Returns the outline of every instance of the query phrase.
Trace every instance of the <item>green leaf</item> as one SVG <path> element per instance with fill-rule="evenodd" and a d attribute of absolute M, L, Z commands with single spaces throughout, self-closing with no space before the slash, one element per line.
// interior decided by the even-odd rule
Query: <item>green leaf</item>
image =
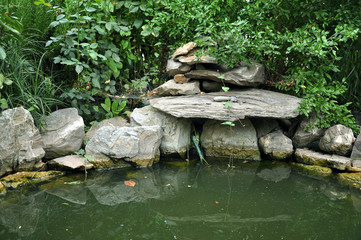
<path fill-rule="evenodd" d="M 111 103 L 111 101 L 109 97 L 108 96 L 105 100 L 105 103 L 108 108 L 109 109 L 110 109 Z"/>
<path fill-rule="evenodd" d="M 228 92 L 230 88 L 228 87 L 223 86 L 222 89 L 224 92 Z"/>
<path fill-rule="evenodd" d="M 129 11 L 130 13 L 134 13 L 138 11 L 139 9 L 139 7 L 137 6 L 132 6 Z"/>
<path fill-rule="evenodd" d="M 102 108 L 107 112 L 109 113 L 110 111 L 107 105 L 103 103 L 101 103 Z"/>
<path fill-rule="evenodd" d="M 115 53 L 112 54 L 112 60 L 113 58 L 114 62 L 120 62 L 120 57 Z"/>
<path fill-rule="evenodd" d="M 90 50 L 89 55 L 91 58 L 96 60 L 98 55 L 96 52 L 92 51 L 91 52 Z"/>
<path fill-rule="evenodd" d="M 98 78 L 92 78 L 92 82 L 93 86 L 100 89 L 101 88 L 100 83 Z"/>
<path fill-rule="evenodd" d="M 134 24 L 134 26 L 138 29 L 142 26 L 143 22 L 143 20 L 141 19 L 135 19 Z"/>
<path fill-rule="evenodd" d="M 113 101 L 112 106 L 112 111 L 114 115 L 114 116 L 118 116 L 120 112 L 120 110 L 118 113 L 118 101 Z"/>
<path fill-rule="evenodd" d="M 233 105 L 232 104 L 231 102 L 225 102 L 225 108 L 229 108 Z"/>
<path fill-rule="evenodd" d="M 113 30 L 112 29 L 113 24 L 111 22 L 107 22 L 105 25 L 106 29 L 109 31 Z"/>
<path fill-rule="evenodd" d="M 236 125 L 234 123 L 230 121 L 228 121 L 220 123 L 223 125 L 227 125 L 232 127 Z"/>
<path fill-rule="evenodd" d="M 77 65 L 75 71 L 76 69 L 76 71 L 79 75 L 83 70 L 83 66 L 81 65 Z"/>
<path fill-rule="evenodd" d="M 0 60 L 4 60 L 6 57 L 6 53 L 4 49 L 0 46 Z"/>

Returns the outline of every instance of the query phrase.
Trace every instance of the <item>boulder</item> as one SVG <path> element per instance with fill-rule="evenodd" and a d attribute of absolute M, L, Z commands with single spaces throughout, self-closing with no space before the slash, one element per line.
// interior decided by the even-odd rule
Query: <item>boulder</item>
<path fill-rule="evenodd" d="M 357 137 L 354 143 L 351 154 L 351 158 L 354 160 L 360 160 L 361 162 L 361 132 Z"/>
<path fill-rule="evenodd" d="M 5 194 L 6 194 L 7 190 L 6 192 L 6 188 L 2 182 L 0 182 L 0 196 L 1 196 Z"/>
<path fill-rule="evenodd" d="M 312 176 L 321 177 L 323 178 L 332 176 L 332 172 L 331 168 L 313 165 L 310 165 L 292 162 L 291 164 L 296 170 L 298 172 L 305 175 Z"/>
<path fill-rule="evenodd" d="M 186 78 L 184 74 L 176 74 L 174 77 L 174 81 L 179 84 L 187 83 L 189 80 L 189 78 Z"/>
<path fill-rule="evenodd" d="M 97 131 L 96 135 L 92 137 L 85 147 L 86 154 L 93 158 L 92 162 L 96 168 L 113 167 L 117 167 L 120 160 L 124 160 L 138 166 L 147 166 L 151 165 L 155 162 L 159 161 L 160 153 L 159 148 L 161 141 L 161 130 L 159 126 L 124 127 L 104 126 Z"/>
<path fill-rule="evenodd" d="M 78 155 L 68 155 L 63 157 L 57 158 L 47 162 L 49 168 L 51 169 L 67 171 L 67 170 L 74 171 L 83 171 L 86 169 L 91 169 L 94 167 L 85 157 Z"/>
<path fill-rule="evenodd" d="M 146 106 L 146 107 L 134 109 L 130 117 L 131 122 L 131 126 L 150 126 L 157 125 L 161 127 L 162 131 L 162 137 L 160 146 L 160 150 L 162 155 L 169 155 L 177 153 L 184 158 L 186 153 L 190 146 L 190 138 L 192 122 L 188 119 L 176 118 L 170 115 L 164 113 L 150 106 Z"/>
<path fill-rule="evenodd" d="M 296 161 L 302 163 L 311 165 L 315 165 L 319 166 L 328 167 L 340 170 L 345 170 L 351 167 L 351 160 L 352 159 L 341 156 L 335 155 L 330 155 L 317 152 L 307 149 L 302 149 L 298 148 L 295 153 L 296 159 Z"/>
<path fill-rule="evenodd" d="M 65 173 L 58 171 L 36 171 L 34 172 L 16 172 L 18 173 L 8 175 L 0 179 L 0 183 L 1 181 L 5 187 L 10 188 L 16 188 L 30 183 L 30 182 L 34 183 L 43 181 L 48 180 L 55 177 L 63 175 Z"/>
<path fill-rule="evenodd" d="M 222 122 L 213 120 L 208 120 L 204 123 L 200 141 L 202 146 L 205 151 L 205 155 L 208 157 L 228 158 L 231 157 L 239 159 L 260 160 L 260 154 L 257 143 L 257 139 L 256 132 L 250 120 L 245 119 L 240 122 L 242 123 L 237 122 L 235 126 L 231 127 L 227 125 L 222 125 Z"/>
<path fill-rule="evenodd" d="M 179 118 L 203 118 L 214 119 L 222 121 L 235 121 L 241 119 L 253 117 L 276 118 L 293 118 L 299 115 L 297 110 L 302 99 L 292 96 L 280 93 L 258 89 L 245 89 L 234 91 L 211 93 L 173 97 L 169 97 L 155 98 L 150 100 L 150 104 L 155 108 L 162 111 Z M 229 108 L 225 107 L 225 102 L 214 101 L 214 97 L 223 97 L 233 102 Z"/>
<path fill-rule="evenodd" d="M 118 117 L 114 117 L 109 119 L 106 119 L 100 122 L 93 125 L 92 126 L 85 135 L 84 142 L 86 142 L 90 140 L 96 133 L 97 130 L 104 126 L 114 126 L 119 127 L 130 126 L 130 125 L 123 117 L 119 116 Z"/>
<path fill-rule="evenodd" d="M 168 60 L 167 64 L 167 68 L 166 73 L 171 76 L 175 76 L 176 74 L 180 74 L 185 73 L 191 70 L 191 66 L 189 65 L 174 61 L 175 60 Z"/>
<path fill-rule="evenodd" d="M 217 92 L 222 90 L 222 83 L 218 82 L 204 80 L 204 81 L 201 82 L 201 90 L 205 92 Z"/>
<path fill-rule="evenodd" d="M 323 135 L 326 129 L 320 128 L 316 126 L 312 127 L 311 124 L 316 125 L 316 117 L 313 113 L 309 119 L 303 119 L 299 125 L 293 137 L 293 144 L 294 144 L 296 148 L 305 148 L 305 147 L 318 149 L 318 144 L 320 139 Z"/>
<path fill-rule="evenodd" d="M 263 65 L 257 63 L 251 64 L 246 63 L 242 62 L 240 66 L 224 72 L 220 71 L 212 70 L 193 70 L 185 74 L 186 77 L 193 79 L 204 79 L 209 80 L 241 86 L 250 86 L 254 87 L 264 83 L 265 79 L 264 69 Z"/>
<path fill-rule="evenodd" d="M 200 92 L 200 85 L 199 81 L 191 81 L 186 83 L 180 84 L 177 83 L 172 79 L 163 84 L 155 89 L 153 90 L 160 96 L 166 96 L 185 95 L 189 95 L 196 94 Z"/>
<path fill-rule="evenodd" d="M 189 65 L 200 64 L 217 64 L 217 62 L 216 58 L 208 55 L 205 55 L 199 56 L 195 53 L 198 51 L 192 51 L 191 53 L 185 56 L 180 56 L 175 59 L 175 60 Z"/>
<path fill-rule="evenodd" d="M 33 119 L 29 111 L 21 107 L 3 111 L 0 116 L 0 139 L 0 176 L 1 176 L 8 172 L 12 172 L 14 170 L 18 171 L 29 170 L 33 170 L 37 169 L 37 163 L 44 157 L 45 153 L 43 149 L 43 145 L 40 134 L 37 128 L 35 127 Z"/>
<path fill-rule="evenodd" d="M 172 60 L 173 60 L 177 57 L 182 55 L 186 55 L 187 54 L 196 47 L 197 47 L 197 43 L 193 42 L 190 42 L 176 49 L 172 56 Z"/>
<path fill-rule="evenodd" d="M 259 145 L 262 152 L 268 157 L 275 160 L 284 160 L 290 158 L 293 154 L 293 149 L 292 140 L 290 139 L 286 136 L 280 130 L 268 134 L 264 136 L 259 139 Z"/>
<path fill-rule="evenodd" d="M 278 123 L 276 119 L 266 118 L 255 118 L 251 119 L 252 123 L 254 126 L 256 130 L 257 134 L 257 138 L 260 138 L 271 132 L 277 128 L 279 127 Z"/>
<path fill-rule="evenodd" d="M 336 176 L 338 176 L 338 180 L 342 183 L 350 186 L 355 187 L 359 189 L 361 189 L 361 173 L 340 173 Z"/>
<path fill-rule="evenodd" d="M 348 155 L 351 150 L 352 146 L 352 145 L 355 140 L 353 133 L 353 131 L 349 128 L 344 126 L 344 125 L 339 124 L 334 126 L 333 126 L 326 130 L 324 135 L 320 140 L 319 145 L 320 149 L 324 151 L 329 153 L 333 153 L 344 156 Z"/>
<path fill-rule="evenodd" d="M 82 117 L 78 115 L 77 109 L 73 108 L 67 108 L 56 111 L 45 117 L 43 124 L 42 136 L 43 138 L 44 149 L 46 153 L 45 156 L 47 158 L 53 158 L 63 156 L 78 151 L 81 147 L 85 135 L 84 128 L 84 123 Z"/>

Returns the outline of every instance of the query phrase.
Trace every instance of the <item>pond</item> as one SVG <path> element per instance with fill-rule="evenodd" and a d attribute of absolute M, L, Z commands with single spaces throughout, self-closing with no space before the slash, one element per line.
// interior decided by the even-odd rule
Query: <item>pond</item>
<path fill-rule="evenodd" d="M 89 172 L 85 179 L 85 174 L 68 175 L 51 182 L 47 182 L 12 191 L 0 199 L 0 240 L 26 239 L 34 240 L 57 239 L 94 240 L 125 239 L 129 240 L 146 239 L 268 239 L 315 239 L 319 240 L 340 239 L 357 240 L 361 239 L 361 191 L 347 188 L 340 185 L 332 179 L 320 179 L 301 175 L 287 164 L 271 162 L 252 162 L 242 161 L 231 164 L 218 161 L 206 166 L 193 162 L 189 164 L 177 162 L 157 165 L 151 168 L 135 169 L 121 169 Z"/>

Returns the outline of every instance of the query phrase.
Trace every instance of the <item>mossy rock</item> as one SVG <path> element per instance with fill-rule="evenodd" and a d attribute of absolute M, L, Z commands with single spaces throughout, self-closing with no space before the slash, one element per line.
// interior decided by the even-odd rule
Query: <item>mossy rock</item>
<path fill-rule="evenodd" d="M 339 173 L 338 176 L 339 181 L 343 184 L 348 185 L 354 187 L 360 188 L 361 184 L 361 173 Z"/>
<path fill-rule="evenodd" d="M 64 174 L 63 172 L 59 171 L 40 171 L 36 172 L 20 172 L 6 176 L 0 179 L 0 180 L 5 187 L 10 188 L 16 188 L 20 186 L 24 185 L 30 182 L 38 182 L 47 180 Z"/>
<path fill-rule="evenodd" d="M 6 194 L 6 188 L 2 182 L 0 182 L 0 195 L 2 195 Z"/>
<path fill-rule="evenodd" d="M 309 165 L 298 163 L 294 163 L 294 162 L 290 164 L 295 168 L 295 170 L 302 174 L 314 176 L 322 177 L 324 178 L 329 177 L 332 175 L 332 171 L 331 168 L 314 165 Z"/>

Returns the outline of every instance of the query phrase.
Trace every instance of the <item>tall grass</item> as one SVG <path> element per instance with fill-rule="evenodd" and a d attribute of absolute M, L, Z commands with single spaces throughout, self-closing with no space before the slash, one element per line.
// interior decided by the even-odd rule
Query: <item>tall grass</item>
<path fill-rule="evenodd" d="M 342 50 L 342 59 L 339 66 L 340 72 L 335 76 L 341 79 L 345 78 L 348 85 L 348 89 L 346 93 L 343 97 L 345 102 L 351 102 L 353 110 L 361 110 L 361 35 L 357 40 L 346 46 Z"/>
<path fill-rule="evenodd" d="M 40 127 L 41 118 L 53 111 L 57 107 L 65 104 L 59 99 L 60 93 L 60 86 L 54 83 L 52 76 L 47 76 L 44 72 L 44 64 L 43 60 L 46 52 L 39 51 L 39 42 L 34 40 L 34 36 L 28 36 L 23 43 L 11 40 L 7 43 L 6 50 L 8 54 L 6 60 L 0 62 L 0 72 L 7 78 L 14 82 L 9 86 L 4 87 L 2 91 L 3 97 L 5 97 L 10 107 L 15 107 L 22 106 L 30 111 L 34 119 L 36 125 Z"/>

